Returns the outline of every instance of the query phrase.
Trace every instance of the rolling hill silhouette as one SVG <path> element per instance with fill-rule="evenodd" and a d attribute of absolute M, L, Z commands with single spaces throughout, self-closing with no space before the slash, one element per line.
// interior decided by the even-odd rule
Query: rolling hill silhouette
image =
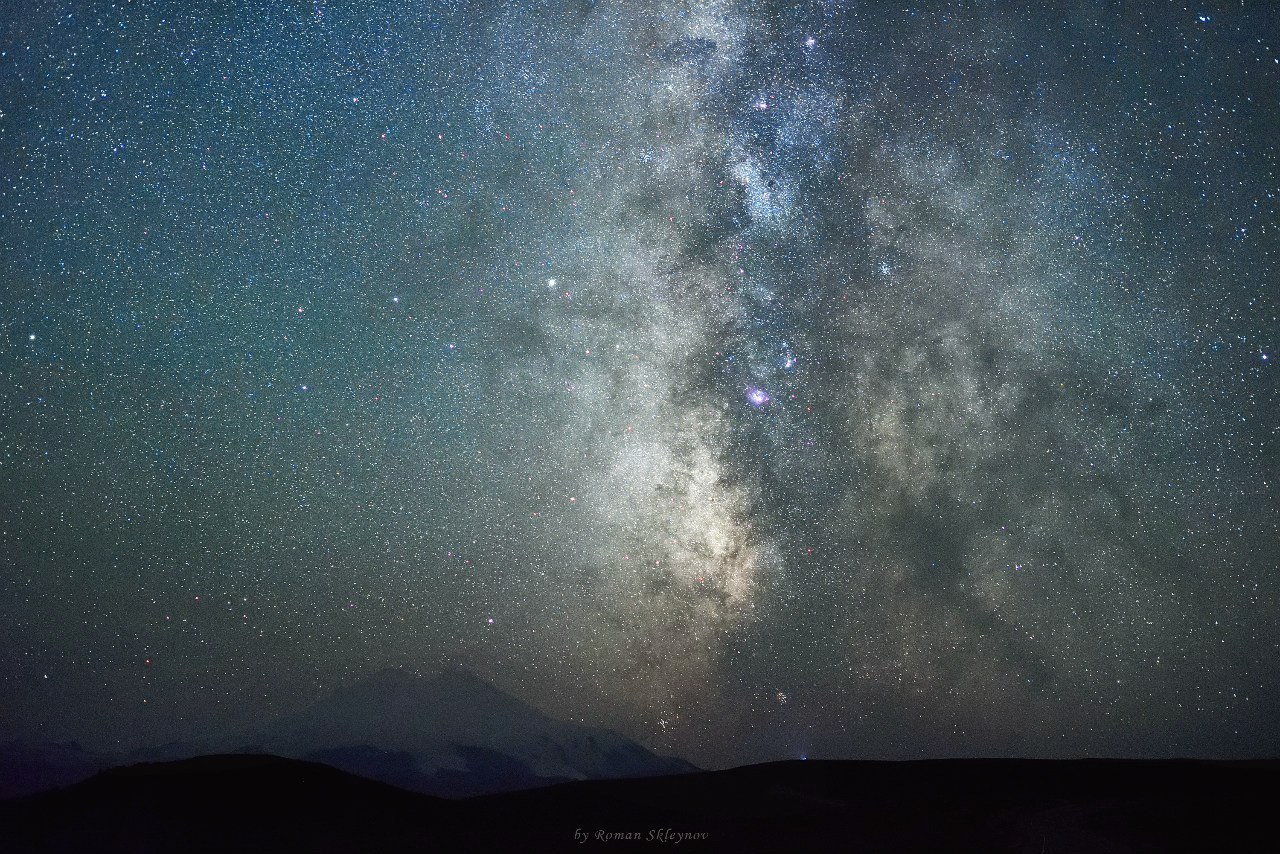
<path fill-rule="evenodd" d="M 1276 850 L 1271 794 L 1280 775 L 1280 761 L 1232 762 L 1116 760 L 939 760 L 915 762 L 788 762 L 646 779 L 585 781 L 453 801 L 412 793 L 315 763 L 256 755 L 210 757 L 113 769 L 69 788 L 0 803 L 0 832 L 13 850 L 133 852 L 186 851 L 535 851 L 652 849 L 654 845 L 677 844 L 683 851 L 843 851 L 1126 852 L 1209 851 L 1260 852 Z"/>
<path fill-rule="evenodd" d="M 0 753 L 5 794 L 52 786 L 63 788 L 0 802 L 0 848 L 18 851 L 356 851 L 633 849 L 672 844 L 694 851 L 983 851 L 987 852 L 1270 851 L 1276 848 L 1270 796 L 1280 778 L 1280 761 L 1222 762 L 1179 760 L 936 760 L 913 762 L 821 761 L 775 763 L 702 773 L 680 760 L 657 756 L 614 732 L 558 721 L 466 672 L 453 671 L 426 678 L 392 670 L 375 674 L 264 726 L 220 738 L 149 749 L 145 763 L 85 752 L 78 745 L 8 746 Z"/>

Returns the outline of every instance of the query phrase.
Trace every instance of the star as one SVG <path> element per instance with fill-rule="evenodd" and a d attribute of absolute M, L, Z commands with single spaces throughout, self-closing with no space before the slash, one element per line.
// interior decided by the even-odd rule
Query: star
<path fill-rule="evenodd" d="M 1158 16 L 1096 3 L 1084 19 L 1032 5 L 952 3 L 942 15 L 890 4 L 578 3 L 568 18 L 526 1 L 293 7 L 249 0 L 219 15 L 157 16 L 154 4 L 103 4 L 94 15 L 38 13 L 0 31 L 6 91 L 0 142 L 14 165 L 0 178 L 0 240 L 10 358 L 0 360 L 0 578 L 0 620 L 22 629 L 0 664 L 0 738 L 82 739 L 120 752 L 252 726 L 384 668 L 444 670 L 460 663 L 547 713 L 565 709 L 708 767 L 814 756 L 1280 756 L 1280 662 L 1274 654 L 1277 391 L 1271 367 L 1276 338 L 1275 46 L 1266 2 Z"/>

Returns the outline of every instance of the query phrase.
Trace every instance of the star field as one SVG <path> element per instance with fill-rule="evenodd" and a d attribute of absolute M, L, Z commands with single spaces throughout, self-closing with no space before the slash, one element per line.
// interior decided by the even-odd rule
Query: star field
<path fill-rule="evenodd" d="M 0 15 L 0 735 L 129 747 L 257 722 L 376 669 L 464 666 L 554 715 L 607 726 L 707 766 L 806 756 L 856 758 L 985 755 L 1259 756 L 1277 753 L 1280 525 L 1277 521 L 1280 15 L 1266 4 L 1063 4 L 1031 12 L 996 3 L 318 2 L 285 4 L 31 3 Z"/>

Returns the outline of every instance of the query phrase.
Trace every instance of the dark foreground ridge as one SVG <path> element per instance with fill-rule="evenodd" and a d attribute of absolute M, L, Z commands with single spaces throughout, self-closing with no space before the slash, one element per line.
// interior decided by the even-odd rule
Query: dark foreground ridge
<path fill-rule="evenodd" d="M 177 851 L 415 852 L 465 850 L 508 851 L 632 850 L 727 851 L 909 851 L 1055 852 L 1202 851 L 1261 852 L 1278 848 L 1270 797 L 1280 779 L 1280 761 L 1239 762 L 1094 760 L 941 760 L 914 762 L 811 761 L 778 763 L 660 778 L 576 782 L 534 790 L 452 801 L 409 792 L 314 763 L 257 755 L 217 756 L 115 769 L 65 789 L 0 803 L 0 837 L 11 851 L 142 852 Z"/>

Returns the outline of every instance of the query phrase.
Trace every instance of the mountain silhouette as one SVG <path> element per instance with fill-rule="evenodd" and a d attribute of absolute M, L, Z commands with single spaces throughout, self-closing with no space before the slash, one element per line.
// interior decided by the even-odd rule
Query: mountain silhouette
<path fill-rule="evenodd" d="M 426 678 L 398 669 L 386 669 L 341 688 L 309 706 L 263 725 L 227 736 L 184 743 L 173 743 L 132 754 L 133 762 L 174 760 L 203 755 L 257 753 L 320 762 L 358 775 L 422 793 L 452 797 L 516 790 L 575 780 L 642 777 L 698 770 L 683 760 L 660 756 L 616 732 L 557 720 L 465 670 L 450 670 Z"/>

